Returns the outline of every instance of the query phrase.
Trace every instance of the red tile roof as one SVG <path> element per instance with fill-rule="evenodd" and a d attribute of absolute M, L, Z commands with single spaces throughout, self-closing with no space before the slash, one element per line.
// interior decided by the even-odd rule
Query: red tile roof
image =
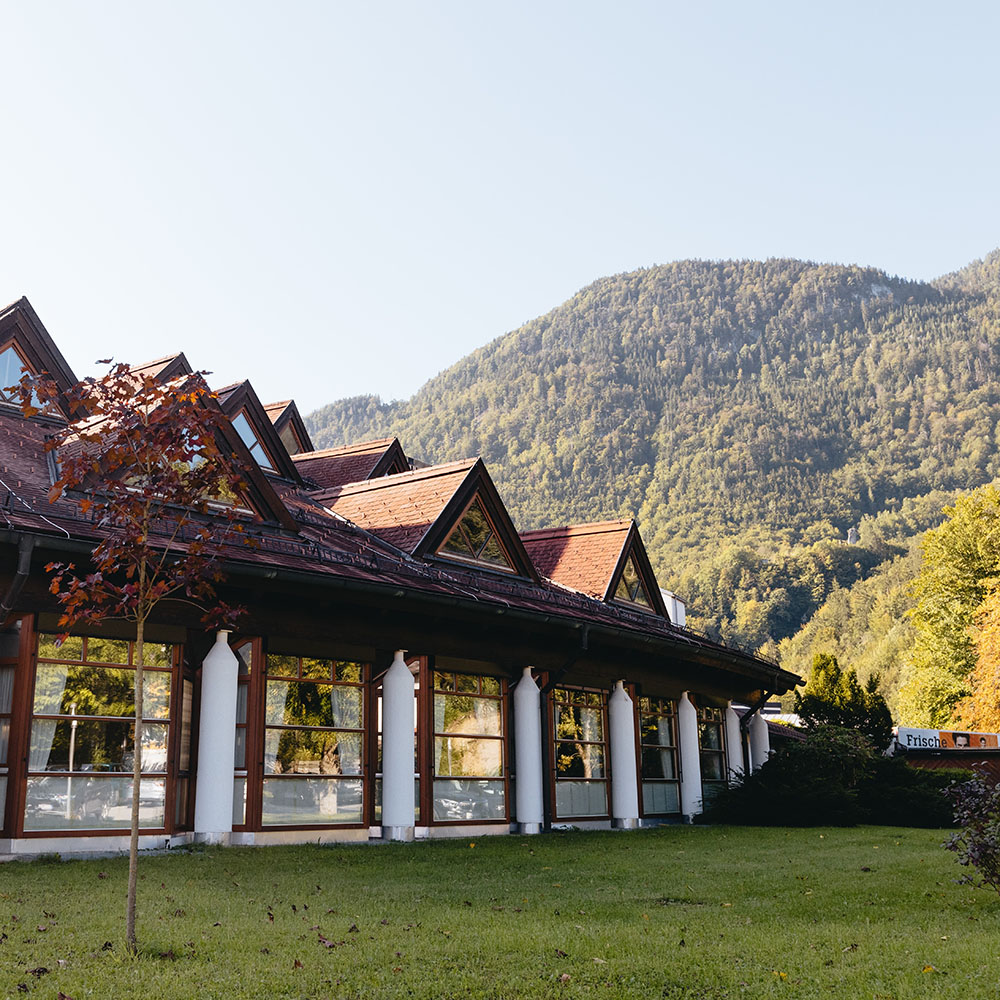
<path fill-rule="evenodd" d="M 281 401 L 263 404 L 263 408 L 273 424 L 278 420 L 293 401 L 289 399 Z"/>
<path fill-rule="evenodd" d="M 435 523 L 447 504 L 466 480 L 477 459 L 461 461 L 382 477 L 367 481 L 350 483 L 336 489 L 313 494 L 314 498 L 335 513 L 400 549 L 412 553 L 431 525 Z"/>
<path fill-rule="evenodd" d="M 633 522 L 628 519 L 522 532 L 520 537 L 529 555 L 540 574 L 560 584 L 600 600 L 605 598 Z"/>
<path fill-rule="evenodd" d="M 380 461 L 393 446 L 396 438 L 384 438 L 340 447 L 296 454 L 292 458 L 301 476 L 314 482 L 320 489 L 327 490 L 366 480 L 374 472 Z"/>

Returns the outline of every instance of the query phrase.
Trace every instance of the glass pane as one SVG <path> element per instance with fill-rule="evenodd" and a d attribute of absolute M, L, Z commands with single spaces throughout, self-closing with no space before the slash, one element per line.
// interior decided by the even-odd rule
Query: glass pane
<path fill-rule="evenodd" d="M 188 829 L 188 807 L 189 779 L 185 777 L 177 778 L 174 786 L 175 802 L 175 818 L 174 816 L 175 827 L 179 830 L 184 830 Z"/>
<path fill-rule="evenodd" d="M 607 815 L 607 790 L 605 782 L 569 781 L 557 781 L 556 786 L 556 814 L 558 818 L 597 816 Z"/>
<path fill-rule="evenodd" d="M 678 784 L 669 782 L 644 782 L 642 785 L 643 809 L 646 814 L 667 814 L 680 812 L 679 801 Z"/>
<path fill-rule="evenodd" d="M 99 829 L 126 829 L 130 826 L 132 778 L 127 775 L 117 776 L 101 776 L 51 777 L 27 778 L 24 830 Z M 163 829 L 164 821 L 165 779 L 143 779 L 140 784 L 140 825 L 145 828 Z"/>
<path fill-rule="evenodd" d="M 12 712 L 12 700 L 15 666 L 0 666 L 0 714 L 8 714 Z"/>
<path fill-rule="evenodd" d="M 434 679 L 433 686 L 436 690 L 447 691 L 456 691 L 455 674 L 436 672 L 433 675 Z"/>
<path fill-rule="evenodd" d="M 462 519 L 461 526 L 471 546 L 473 555 L 477 558 L 492 533 L 490 525 L 477 499 L 468 509 Z"/>
<path fill-rule="evenodd" d="M 190 770 L 192 727 L 193 691 L 193 683 L 185 678 L 182 683 L 182 702 L 179 759 L 179 769 L 183 772 Z"/>
<path fill-rule="evenodd" d="M 361 733 L 340 733 L 302 729 L 267 729 L 265 735 L 265 772 L 271 774 L 290 774 L 355 775 L 361 773 Z"/>
<path fill-rule="evenodd" d="M 265 720 L 269 724 L 356 728 L 362 728 L 361 704 L 362 694 L 361 688 L 268 680 L 266 692 Z"/>
<path fill-rule="evenodd" d="M 675 751 L 671 749 L 658 749 L 650 747 L 642 747 L 642 778 L 676 779 L 675 756 Z"/>
<path fill-rule="evenodd" d="M 710 752 L 703 752 L 700 757 L 701 764 L 702 781 L 722 780 L 724 776 L 721 754 Z"/>
<path fill-rule="evenodd" d="M 73 715 L 124 717 L 135 715 L 134 694 L 135 672 L 129 668 L 117 668 L 39 664 L 36 669 L 36 679 L 33 712 L 37 715 Z M 165 672 L 144 672 L 144 717 L 166 719 L 169 715 L 170 674 Z"/>
<path fill-rule="evenodd" d="M 279 437 L 286 449 L 289 455 L 294 455 L 300 453 L 302 449 L 289 422 L 282 429 L 279 433 Z"/>
<path fill-rule="evenodd" d="M 436 694 L 434 699 L 435 733 L 450 733 L 472 735 L 484 735 L 501 736 L 502 730 L 500 701 L 460 695 Z"/>
<path fill-rule="evenodd" d="M 674 746 L 674 740 L 672 719 L 670 717 L 641 715 L 640 719 L 641 733 L 641 742 L 646 745 L 667 746 Z"/>
<path fill-rule="evenodd" d="M 716 723 L 702 723 L 699 727 L 699 735 L 700 745 L 702 749 L 720 750 L 722 746 L 721 727 Z"/>
<path fill-rule="evenodd" d="M 77 636 L 68 636 L 63 644 L 59 645 L 55 634 L 39 634 L 38 657 L 46 658 L 78 661 L 82 659 L 83 639 Z"/>
<path fill-rule="evenodd" d="M 468 675 L 458 674 L 456 677 L 456 688 L 458 692 L 476 694 L 479 690 L 478 678 L 473 675 Z"/>
<path fill-rule="evenodd" d="M 236 777 L 234 781 L 233 809 L 232 820 L 233 826 L 241 826 L 245 824 L 246 806 L 246 793 L 247 781 L 245 777 Z"/>
<path fill-rule="evenodd" d="M 267 672 L 269 675 L 289 677 L 298 677 L 299 671 L 299 662 L 297 657 L 284 655 L 268 654 L 266 658 Z"/>
<path fill-rule="evenodd" d="M 87 641 L 86 657 L 88 661 L 94 661 L 104 663 L 121 664 L 125 665 L 129 664 L 129 642 L 122 640 L 118 640 L 90 637 Z"/>
<path fill-rule="evenodd" d="M 172 646 L 165 644 L 160 644 L 144 642 L 143 657 L 143 665 L 146 667 L 153 667 L 168 668 L 172 666 Z M 138 663 L 137 658 L 134 657 L 134 663 Z M 88 653 L 88 659 L 92 658 Z"/>
<path fill-rule="evenodd" d="M 132 748 L 134 723 L 126 720 L 116 721 L 99 721 L 81 720 L 75 723 L 67 719 L 55 720 L 36 720 L 32 724 L 29 759 L 29 771 L 131 772 L 134 763 Z M 166 770 L 168 725 L 160 724 L 144 724 L 143 729 L 143 757 L 142 768 L 144 772 L 162 772 Z"/>
<path fill-rule="evenodd" d="M 10 728 L 10 719 L 6 718 L 0 717 L 0 766 L 6 766 L 8 753 Z M 0 813 L 0 824 L 2 824 L 2 813 Z"/>
<path fill-rule="evenodd" d="M 503 781 L 445 780 L 435 780 L 433 784 L 434 793 L 433 820 L 442 822 L 503 820 L 507 818 Z"/>
<path fill-rule="evenodd" d="M 336 661 L 334 664 L 334 679 L 341 682 L 358 683 L 362 682 L 362 664 L 350 661 Z"/>
<path fill-rule="evenodd" d="M 380 776 L 374 780 L 374 823 L 381 824 L 382 817 L 381 813 L 382 807 L 382 780 Z M 414 804 L 414 818 L 415 824 L 419 824 L 420 820 L 420 802 L 419 777 L 415 778 Z"/>
<path fill-rule="evenodd" d="M 557 778 L 604 778 L 604 747 L 599 745 L 572 743 L 563 742 L 556 745 L 556 768 Z"/>
<path fill-rule="evenodd" d="M 589 742 L 603 742 L 603 712 L 597 708 L 586 708 L 579 706 L 557 706 L 555 723 L 556 727 L 555 731 L 557 738 L 566 739 L 574 739 Z"/>
<path fill-rule="evenodd" d="M 265 825 L 361 824 L 363 800 L 361 779 L 347 779 L 308 777 L 264 779 L 263 786 L 262 821 Z"/>
<path fill-rule="evenodd" d="M 246 724 L 247 720 L 247 711 L 249 683 L 238 683 L 236 698 L 236 722 L 239 724 Z"/>
<path fill-rule="evenodd" d="M 246 738 L 247 732 L 245 728 L 236 727 L 235 735 L 234 769 L 241 770 L 246 769 Z"/>
<path fill-rule="evenodd" d="M 439 775 L 496 777 L 502 775 L 502 741 L 498 739 L 468 739 L 450 736 L 435 738 L 435 773 Z"/>
<path fill-rule="evenodd" d="M 25 365 L 12 345 L 8 345 L 0 355 L 0 390 L 5 390 L 13 387 L 19 382 L 23 374 L 22 369 Z M 8 399 L 15 398 L 11 394 L 2 391 L 2 399 Z"/>
<path fill-rule="evenodd" d="M 301 663 L 301 676 L 304 678 L 324 680 L 330 680 L 332 677 L 332 663 L 328 660 L 323 660 L 308 658 L 302 658 Z"/>
<path fill-rule="evenodd" d="M 249 677 L 252 671 L 253 644 L 248 642 L 239 646 L 235 651 L 239 662 L 238 667 L 240 677 Z"/>
<path fill-rule="evenodd" d="M 499 696 L 501 692 L 501 685 L 498 679 L 485 676 L 481 678 L 481 690 L 484 695 L 490 695 Z"/>

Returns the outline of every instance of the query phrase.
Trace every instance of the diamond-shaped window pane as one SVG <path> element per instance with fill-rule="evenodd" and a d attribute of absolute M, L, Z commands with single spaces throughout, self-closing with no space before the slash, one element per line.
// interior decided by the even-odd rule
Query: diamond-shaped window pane
<path fill-rule="evenodd" d="M 451 554 L 462 559 L 472 560 L 490 566 L 513 570 L 514 568 L 495 535 L 493 529 L 477 499 L 468 509 L 460 522 L 455 527 L 439 551 L 440 554 Z"/>
<path fill-rule="evenodd" d="M 633 557 L 630 554 L 615 592 L 615 599 L 622 600 L 639 605 L 646 608 L 651 608 L 651 602 L 648 594 L 643 584 Z"/>

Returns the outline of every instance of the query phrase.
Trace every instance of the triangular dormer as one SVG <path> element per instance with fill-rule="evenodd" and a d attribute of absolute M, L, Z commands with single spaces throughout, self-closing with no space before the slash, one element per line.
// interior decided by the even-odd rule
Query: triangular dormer
<path fill-rule="evenodd" d="M 666 610 L 635 522 L 631 519 L 566 526 L 525 532 L 521 537 L 527 552 L 541 574 L 558 584 L 599 600 L 653 613 L 666 617 Z"/>
<path fill-rule="evenodd" d="M 229 417 L 236 431 L 259 467 L 266 473 L 282 477 L 301 484 L 301 478 L 284 444 L 248 380 L 217 391 L 220 406 Z"/>
<path fill-rule="evenodd" d="M 274 428 L 290 456 L 313 451 L 313 444 L 295 403 L 294 400 L 285 400 L 277 403 L 265 404 L 264 409 Z"/>
<path fill-rule="evenodd" d="M 192 374 L 193 370 L 184 353 L 179 353 L 163 357 L 140 365 L 132 366 L 130 370 L 140 376 L 148 375 L 164 383 L 181 376 Z"/>
<path fill-rule="evenodd" d="M 296 466 L 302 477 L 323 491 L 328 491 L 350 484 L 411 471 L 411 464 L 396 437 L 362 442 L 316 451 L 302 453 L 292 456 Z"/>
<path fill-rule="evenodd" d="M 23 297 L 0 311 L 0 402 L 14 402 L 1 390 L 18 382 L 25 369 L 33 374 L 48 374 L 63 393 L 69 390 L 78 380 L 45 328 L 27 299 Z M 63 417 L 70 415 L 67 407 L 60 402 Z"/>
<path fill-rule="evenodd" d="M 636 525 L 633 521 L 622 549 L 621 555 L 605 596 L 604 600 L 663 616 L 668 617 L 661 593 Z"/>
<path fill-rule="evenodd" d="M 468 474 L 416 548 L 413 554 L 537 580 L 537 574 L 483 462 L 479 458 L 470 469 Z"/>
<path fill-rule="evenodd" d="M 346 484 L 310 494 L 311 499 L 411 556 L 523 577 L 538 582 L 538 575 L 480 458 L 436 466 L 431 466 Z"/>

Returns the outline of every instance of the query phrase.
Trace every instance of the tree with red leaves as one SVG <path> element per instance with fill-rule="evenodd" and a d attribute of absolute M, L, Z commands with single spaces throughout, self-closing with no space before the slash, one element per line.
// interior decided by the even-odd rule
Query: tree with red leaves
<path fill-rule="evenodd" d="M 125 940 L 130 953 L 136 954 L 136 899 L 140 790 L 142 765 L 144 636 L 147 621 L 161 602 L 180 599 L 199 607 L 206 628 L 231 625 L 240 611 L 217 600 L 216 586 L 222 579 L 220 558 L 227 548 L 250 542 L 244 528 L 253 516 L 240 499 L 247 487 L 233 471 L 221 431 L 227 419 L 200 372 L 163 381 L 119 363 L 111 366 L 101 378 L 87 378 L 63 393 L 49 378 L 25 374 L 17 388 L 23 415 L 30 417 L 54 408 L 60 399 L 75 417 L 51 437 L 45 446 L 56 458 L 58 477 L 50 492 L 50 500 L 69 499 L 92 521 L 97 541 L 86 570 L 69 563 L 49 563 L 45 569 L 52 574 L 50 590 L 63 607 L 59 627 L 65 630 L 110 619 L 129 621 L 135 628 L 135 709 L 131 825 Z"/>

